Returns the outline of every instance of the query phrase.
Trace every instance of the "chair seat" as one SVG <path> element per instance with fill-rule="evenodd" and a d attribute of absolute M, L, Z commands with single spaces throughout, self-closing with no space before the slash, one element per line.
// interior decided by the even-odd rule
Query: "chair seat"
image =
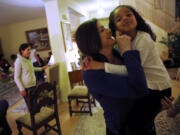
<path fill-rule="evenodd" d="M 88 96 L 88 90 L 86 86 L 76 86 L 72 89 L 71 94 L 70 92 L 68 96 Z"/>
<path fill-rule="evenodd" d="M 54 113 L 54 110 L 48 107 L 42 107 L 40 111 L 40 112 L 35 115 L 35 123 L 37 124 L 41 122 L 50 116 Z M 31 126 L 31 122 L 30 113 L 28 113 L 18 118 L 16 121 L 23 123 L 28 126 Z"/>

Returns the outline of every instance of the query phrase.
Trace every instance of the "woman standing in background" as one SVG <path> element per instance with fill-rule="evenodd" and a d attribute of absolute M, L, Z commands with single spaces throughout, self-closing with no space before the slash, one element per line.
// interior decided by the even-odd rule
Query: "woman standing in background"
<path fill-rule="evenodd" d="M 30 56 L 31 52 L 31 45 L 27 43 L 23 43 L 25 44 L 20 45 L 19 50 L 19 54 L 16 56 L 18 56 L 15 62 L 15 68 L 14 79 L 16 84 L 20 91 L 22 96 L 24 97 L 27 104 L 28 106 L 28 102 L 29 92 L 36 88 L 36 79 L 34 71 L 41 71 L 46 69 L 47 67 L 48 66 L 40 67 L 33 67 Z"/>

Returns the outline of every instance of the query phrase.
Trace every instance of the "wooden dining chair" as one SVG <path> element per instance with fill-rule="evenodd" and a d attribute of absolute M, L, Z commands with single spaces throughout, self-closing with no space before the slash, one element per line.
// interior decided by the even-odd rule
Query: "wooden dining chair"
<path fill-rule="evenodd" d="M 70 72 L 69 73 L 69 77 L 72 90 L 69 94 L 68 96 L 69 108 L 69 112 L 71 117 L 73 113 L 89 113 L 92 117 L 92 112 L 91 105 L 92 103 L 95 107 L 96 106 L 95 99 L 88 93 L 88 89 L 84 84 L 84 83 L 82 75 L 82 70 L 78 70 Z M 78 107 L 81 103 L 81 105 L 79 110 L 73 110 L 72 107 L 72 100 L 76 100 L 76 103 Z M 86 103 L 88 106 L 88 110 L 85 109 Z"/>
<path fill-rule="evenodd" d="M 55 82 L 54 84 L 48 83 L 47 82 L 39 85 L 35 90 L 30 93 L 30 99 L 28 103 L 29 110 L 30 112 L 16 119 L 16 122 L 19 133 L 19 135 L 23 135 L 23 133 L 21 130 L 22 127 L 24 127 L 30 130 L 32 130 L 33 134 L 33 135 L 37 135 L 37 130 L 42 127 L 44 126 L 45 127 L 45 131 L 41 134 L 44 134 L 51 130 L 57 131 L 56 132 L 60 135 L 62 135 L 60 125 L 58 112 L 57 103 L 56 84 Z M 56 122 L 54 125 L 50 125 L 49 122 L 53 120 L 54 120 L 55 118 Z M 48 95 L 50 94 L 51 96 Z"/>

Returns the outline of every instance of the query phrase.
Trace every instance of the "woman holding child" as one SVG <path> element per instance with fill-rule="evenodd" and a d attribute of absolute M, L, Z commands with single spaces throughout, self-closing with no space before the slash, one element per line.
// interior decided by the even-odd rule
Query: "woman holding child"
<path fill-rule="evenodd" d="M 90 93 L 92 94 L 101 105 L 103 107 L 106 126 L 107 135 L 125 135 L 130 134 L 134 135 L 139 133 L 134 133 L 131 130 L 131 121 L 128 120 L 131 114 L 132 109 L 133 109 L 137 99 L 143 97 L 148 94 L 148 92 L 144 73 L 142 68 L 140 59 L 139 52 L 135 50 L 131 50 L 131 38 L 125 35 L 121 36 L 117 36 L 117 41 L 121 46 L 121 50 L 123 54 L 121 57 L 118 52 L 113 49 L 113 47 L 116 42 L 112 37 L 111 30 L 104 27 L 98 23 L 97 19 L 92 19 L 80 25 L 76 33 L 76 41 L 78 46 L 82 53 L 92 57 L 86 57 L 85 59 L 91 60 L 92 58 L 97 61 L 103 62 L 107 62 L 121 65 L 125 64 L 127 68 L 128 73 L 128 77 L 126 76 L 121 76 L 113 74 L 107 73 L 103 70 L 89 70 L 83 72 L 83 77 Z"/>

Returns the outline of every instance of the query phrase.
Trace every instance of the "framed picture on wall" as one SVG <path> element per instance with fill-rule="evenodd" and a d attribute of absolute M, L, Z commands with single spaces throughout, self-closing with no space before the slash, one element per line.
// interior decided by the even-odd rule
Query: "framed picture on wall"
<path fill-rule="evenodd" d="M 70 23 L 66 21 L 61 21 L 61 25 L 63 38 L 65 52 L 72 50 L 73 47 L 72 44 L 71 29 Z"/>
<path fill-rule="evenodd" d="M 30 30 L 25 32 L 26 34 L 27 39 L 28 43 L 32 43 L 33 44 L 33 48 L 37 50 L 38 51 L 46 50 L 50 50 L 50 46 L 49 41 L 48 31 L 47 28 L 39 28 L 41 29 Z"/>

